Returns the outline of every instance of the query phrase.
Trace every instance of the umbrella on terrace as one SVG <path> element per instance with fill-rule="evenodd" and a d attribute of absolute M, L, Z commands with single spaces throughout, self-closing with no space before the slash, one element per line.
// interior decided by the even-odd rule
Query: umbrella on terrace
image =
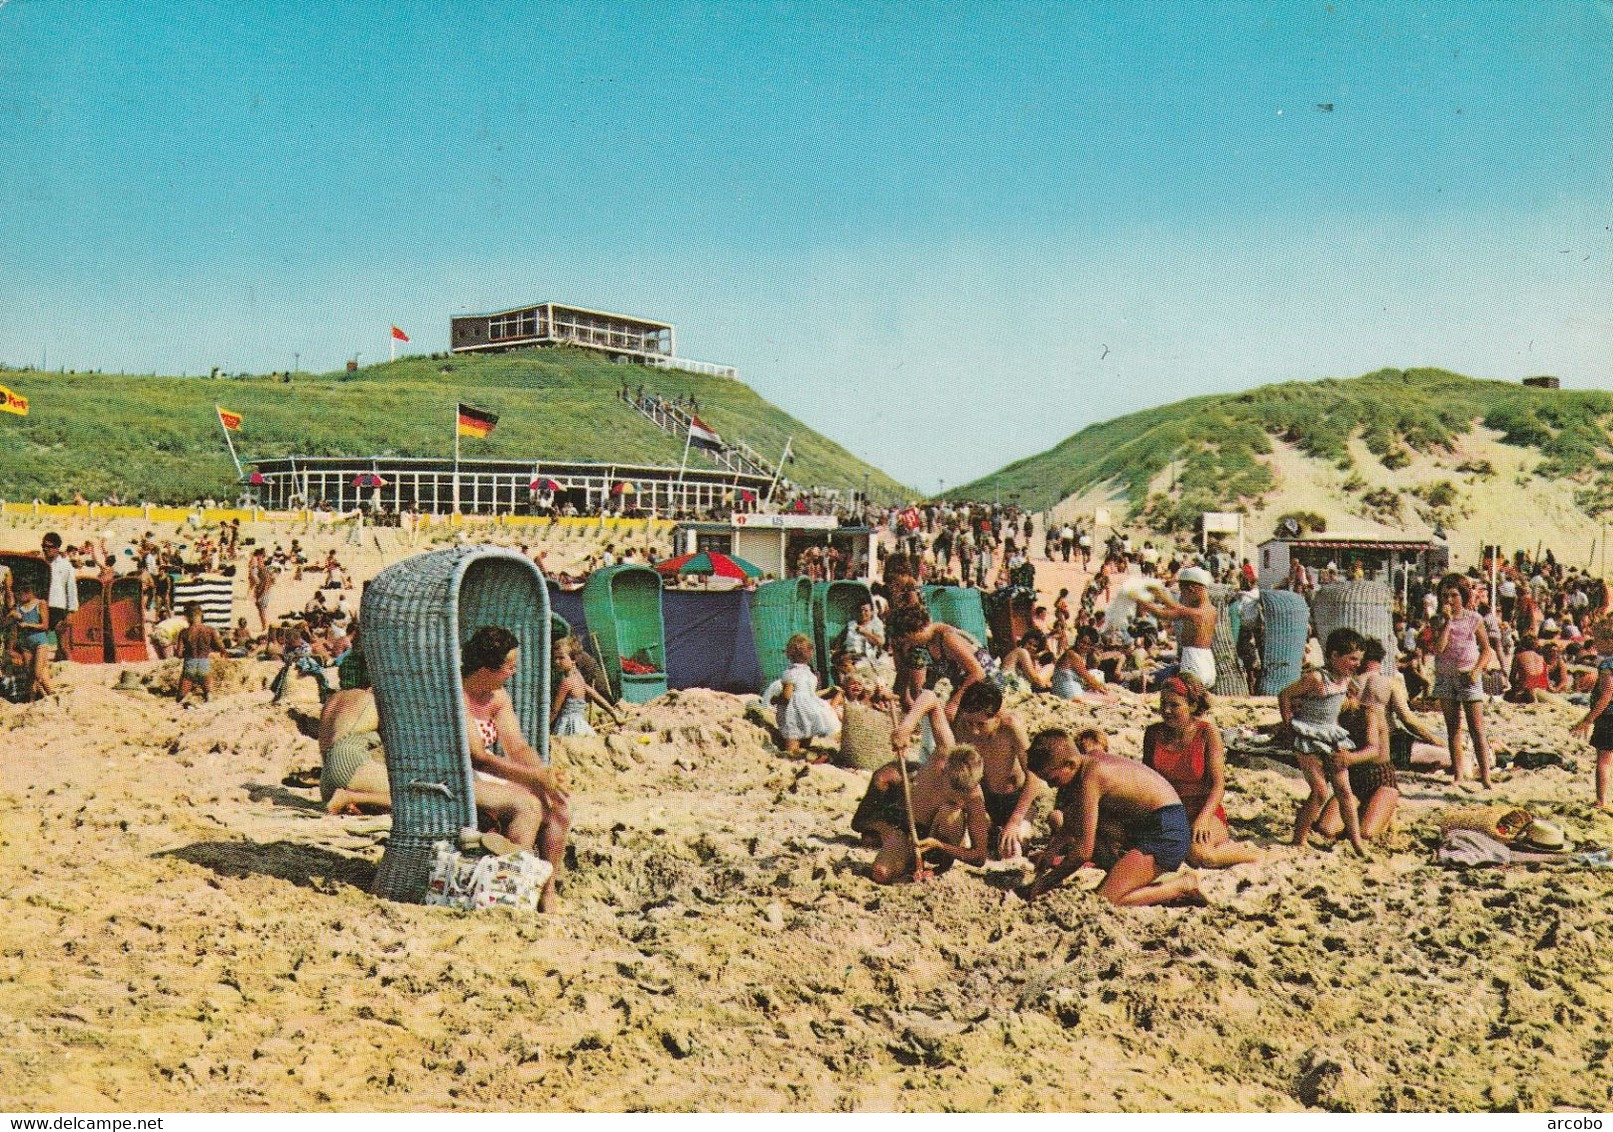
<path fill-rule="evenodd" d="M 262 472 L 255 471 L 247 477 L 246 482 L 250 485 L 258 486 L 266 484 L 268 481 L 266 476 Z"/>
<path fill-rule="evenodd" d="M 618 483 L 611 489 L 613 494 L 622 495 L 629 495 L 636 494 L 637 490 L 635 486 L 629 482 L 624 481 Z"/>
<path fill-rule="evenodd" d="M 702 551 L 681 556 L 658 563 L 655 569 L 664 576 L 705 575 L 738 579 L 762 577 L 763 571 L 752 563 L 720 553 Z"/>
<path fill-rule="evenodd" d="M 534 478 L 529 484 L 529 491 L 556 492 L 564 490 L 562 486 L 555 480 L 551 478 Z"/>
<path fill-rule="evenodd" d="M 374 473 L 361 473 L 353 479 L 352 486 L 362 488 L 366 487 L 377 488 L 385 486 L 386 482 L 382 477 Z"/>

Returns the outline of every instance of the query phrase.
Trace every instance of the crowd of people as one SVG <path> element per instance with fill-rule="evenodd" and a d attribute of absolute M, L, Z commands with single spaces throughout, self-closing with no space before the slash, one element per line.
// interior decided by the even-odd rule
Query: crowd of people
<path fill-rule="evenodd" d="M 1494 760 L 1484 725 L 1487 702 L 1577 702 L 1587 709 L 1572 730 L 1596 746 L 1596 805 L 1613 804 L 1613 598 L 1605 584 L 1546 555 L 1487 559 L 1466 573 L 1394 576 L 1394 651 L 1347 628 L 1311 642 L 1303 675 L 1280 690 L 1271 738 L 1296 764 L 1306 784 L 1286 846 L 1259 846 L 1234 836 L 1224 802 L 1231 786 L 1224 737 L 1210 719 L 1219 605 L 1236 602 L 1246 630 L 1237 652 L 1248 679 L 1260 677 L 1259 586 L 1249 560 L 1114 533 L 1100 544 L 1077 523 L 1038 524 L 1014 507 L 932 504 L 872 516 L 890 530 L 871 597 L 832 644 L 831 681 L 815 669 L 815 642 L 801 634 L 786 642 L 783 675 L 762 693 L 784 753 L 868 770 L 872 774 L 851 825 L 874 853 L 869 875 L 885 884 L 966 862 L 1028 858 L 1034 874 L 1020 892 L 1033 900 L 1072 878 L 1120 905 L 1200 901 L 1195 869 L 1228 867 L 1338 839 L 1362 855 L 1392 828 L 1410 756 L 1442 751 L 1453 781 L 1491 788 Z M 0 572 L 0 611 L 8 627 L 7 652 L 35 695 L 48 695 L 61 624 L 76 605 L 77 579 L 135 577 L 155 654 L 180 658 L 179 701 L 211 696 L 216 656 L 255 656 L 281 661 L 270 690 L 278 701 L 298 675 L 315 679 L 321 691 L 321 793 L 332 813 L 390 805 L 383 758 L 349 576 L 334 551 L 310 556 L 298 542 L 253 545 L 231 523 L 183 542 L 146 535 L 115 553 L 103 538 L 72 547 L 47 534 L 48 592 Z M 478 804 L 494 836 L 539 853 L 560 871 L 570 821 L 564 777 L 539 761 L 503 690 L 519 663 L 513 635 L 485 625 L 465 644 L 463 681 Z M 1081 593 L 1034 599 L 1018 640 L 986 642 L 932 616 L 921 594 L 924 584 L 1033 588 L 1032 547 L 1047 561 L 1091 570 Z M 1025 692 L 1107 705 L 1128 694 L 1156 695 L 1157 719 L 1144 731 L 1140 760 L 1113 754 L 1103 729 L 1029 731 L 1010 699 Z M 556 641 L 548 728 L 558 737 L 591 734 L 590 712 L 625 718 L 598 660 L 574 638 Z M 174 608 L 175 585 L 187 576 L 244 572 L 257 630 L 243 617 L 224 632 L 206 625 L 199 605 Z M 275 586 L 313 573 L 322 583 L 299 611 L 273 617 Z M 1296 565 L 1281 586 L 1305 596 L 1353 571 Z M 858 566 L 820 549 L 794 563 L 806 577 L 840 577 Z M 583 568 L 656 558 L 654 549 L 605 546 Z M 1417 716 L 1431 706 L 1444 716 L 1443 740 Z"/>

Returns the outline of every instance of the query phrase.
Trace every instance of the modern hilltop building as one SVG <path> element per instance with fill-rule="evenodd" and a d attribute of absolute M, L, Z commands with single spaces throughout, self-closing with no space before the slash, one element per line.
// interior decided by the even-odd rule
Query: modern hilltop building
<path fill-rule="evenodd" d="M 665 322 L 543 301 L 489 313 L 451 316 L 450 349 L 456 353 L 495 352 L 528 347 L 569 346 L 601 351 L 614 360 L 733 378 L 738 376 L 735 367 L 677 357 L 675 326 Z"/>

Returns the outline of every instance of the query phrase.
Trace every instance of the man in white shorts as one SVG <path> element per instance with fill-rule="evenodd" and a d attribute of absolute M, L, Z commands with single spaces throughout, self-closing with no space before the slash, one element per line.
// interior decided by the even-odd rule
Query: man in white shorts
<path fill-rule="evenodd" d="M 1173 621 L 1178 649 L 1180 670 L 1194 675 L 1208 688 L 1213 688 L 1217 673 L 1212 647 L 1213 636 L 1218 614 L 1209 598 L 1208 589 L 1212 579 L 1207 570 L 1197 566 L 1190 566 L 1180 571 L 1177 578 L 1181 595 L 1180 602 L 1171 599 L 1168 594 L 1161 591 L 1158 598 L 1138 602 L 1139 609 Z"/>

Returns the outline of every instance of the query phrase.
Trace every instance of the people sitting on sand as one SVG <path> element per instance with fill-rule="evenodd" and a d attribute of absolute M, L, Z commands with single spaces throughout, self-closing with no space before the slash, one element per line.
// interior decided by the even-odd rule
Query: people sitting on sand
<path fill-rule="evenodd" d="M 332 814 L 357 813 L 362 809 L 385 810 L 390 808 L 390 790 L 379 732 L 379 720 L 373 691 L 366 689 L 341 690 L 329 698 L 322 710 L 319 731 L 321 762 L 320 792 L 327 811 Z"/>
<path fill-rule="evenodd" d="M 1182 802 L 1164 776 L 1134 760 L 1109 754 L 1094 747 L 1083 750 L 1060 728 L 1039 732 L 1031 741 L 1028 758 L 1029 771 L 1059 791 L 1054 805 L 1060 816 L 1059 829 L 1039 860 L 1036 876 L 1022 895 L 1034 901 L 1095 860 L 1101 819 L 1118 828 L 1122 840 L 1116 849 L 1118 855 L 1096 892 L 1117 905 L 1138 906 L 1182 900 L 1202 902 L 1195 873 L 1181 870 L 1190 848 L 1189 826 Z"/>
<path fill-rule="evenodd" d="M 971 686 L 962 698 L 953 728 L 957 742 L 974 747 L 982 758 L 982 788 L 987 813 L 991 821 L 990 845 L 998 858 L 1006 860 L 1021 856 L 1023 844 L 1033 835 L 1037 804 L 1045 793 L 1045 785 L 1027 771 L 1029 741 L 1025 725 L 1017 713 L 1004 709 L 1002 691 L 988 682 Z"/>
<path fill-rule="evenodd" d="M 1108 701 L 1114 698 L 1112 689 L 1108 687 L 1098 659 L 1101 638 L 1096 628 L 1087 625 L 1080 628 L 1072 645 L 1058 656 L 1050 681 L 1050 691 L 1061 699 L 1072 700 L 1087 694 Z"/>
<path fill-rule="evenodd" d="M 183 661 L 177 691 L 177 702 L 184 706 L 191 690 L 200 690 L 203 702 L 210 702 L 213 685 L 213 657 L 225 653 L 225 645 L 218 631 L 204 622 L 200 603 L 190 602 L 186 609 L 187 627 L 178 635 L 177 644 Z"/>
<path fill-rule="evenodd" d="M 570 825 L 569 800 L 560 771 L 543 764 L 539 755 L 522 733 L 506 684 L 519 668 L 519 644 L 514 634 L 499 626 L 484 626 L 476 630 L 462 650 L 461 674 L 471 761 L 477 773 L 476 803 L 504 828 L 504 835 L 522 848 L 535 849 L 555 870 L 539 899 L 540 911 L 558 911 L 557 885 L 564 867 L 565 846 Z"/>
<path fill-rule="evenodd" d="M 1032 627 L 1022 635 L 1017 646 L 1002 658 L 1001 665 L 1004 678 L 1010 685 L 1018 684 L 1033 692 L 1048 692 L 1051 687 L 1049 679 L 1044 673 L 1040 659 L 1047 649 L 1046 634 L 1040 629 Z"/>
<path fill-rule="evenodd" d="M 1179 673 L 1166 679 L 1159 697 L 1160 720 L 1146 727 L 1143 737 L 1143 764 L 1159 772 L 1175 789 L 1186 810 L 1191 836 L 1187 860 L 1190 865 L 1215 868 L 1260 861 L 1264 855 L 1255 846 L 1232 840 L 1223 803 L 1226 782 L 1224 747 L 1219 729 L 1207 718 L 1211 702 L 1209 692 L 1192 673 Z"/>
<path fill-rule="evenodd" d="M 554 642 L 552 649 L 552 665 L 557 678 L 549 720 L 551 734 L 558 737 L 596 734 L 588 719 L 587 706 L 590 700 L 608 713 L 613 721 L 619 724 L 622 720 L 614 705 L 587 682 L 574 660 L 568 638 Z"/>
<path fill-rule="evenodd" d="M 1347 772 L 1355 762 L 1376 761 L 1377 751 L 1356 749 L 1347 731 L 1339 723 L 1339 715 L 1349 691 L 1350 681 L 1362 665 L 1365 641 L 1355 630 L 1341 627 L 1330 632 L 1324 647 L 1324 666 L 1308 671 L 1278 694 L 1283 735 L 1289 740 L 1310 791 L 1297 813 L 1292 842 L 1303 847 L 1316 823 L 1328 805 L 1330 789 L 1348 839 L 1358 854 L 1367 855 L 1360 828 L 1360 816 Z"/>
<path fill-rule="evenodd" d="M 959 744 L 922 764 L 908 761 L 904 766 L 908 784 L 904 791 L 904 767 L 894 761 L 875 772 L 852 820 L 852 829 L 863 836 L 864 845 L 878 850 L 871 868 L 872 880 L 883 885 L 928 874 L 924 856 L 929 854 L 938 871 L 945 871 L 955 859 L 976 865 L 985 864 L 990 824 L 980 786 L 981 757 L 972 747 Z M 904 794 L 911 792 L 911 809 Z"/>
<path fill-rule="evenodd" d="M 1504 697 L 1507 702 L 1526 704 L 1538 702 L 1537 698 L 1540 693 L 1549 693 L 1550 679 L 1547 674 L 1545 658 L 1533 636 L 1525 635 L 1520 638 L 1518 646 L 1513 655 L 1509 673 L 1509 687 Z"/>
<path fill-rule="evenodd" d="M 22 655 L 31 680 L 31 698 L 36 699 L 53 694 L 51 664 L 58 647 L 57 634 L 49 629 L 49 610 L 31 581 L 18 577 L 14 582 L 13 604 L 7 619 L 15 628 L 17 649 Z"/>
<path fill-rule="evenodd" d="M 819 737 L 838 742 L 840 723 L 830 706 L 818 696 L 818 678 L 812 667 L 815 651 L 811 638 L 798 632 L 789 638 L 784 649 L 789 665 L 779 679 L 768 689 L 767 700 L 775 711 L 775 721 L 785 754 L 800 753 Z"/>

